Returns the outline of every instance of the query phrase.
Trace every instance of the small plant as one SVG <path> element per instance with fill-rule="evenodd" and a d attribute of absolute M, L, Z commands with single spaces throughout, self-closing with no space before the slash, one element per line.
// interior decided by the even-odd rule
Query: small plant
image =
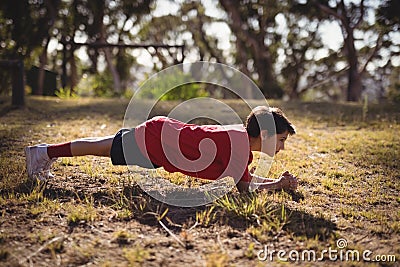
<path fill-rule="evenodd" d="M 131 243 L 134 236 L 130 233 L 124 230 L 121 230 L 114 233 L 116 244 L 117 242 L 120 246 L 124 245 L 127 245 Z"/>
<path fill-rule="evenodd" d="M 249 245 L 249 246 L 245 253 L 245 257 L 249 259 L 252 259 L 256 257 L 256 253 L 257 253 L 255 250 L 255 243 L 251 242 Z"/>
<path fill-rule="evenodd" d="M 77 98 L 78 96 L 75 92 L 70 89 L 72 88 L 59 88 L 59 90 L 55 92 L 55 95 L 60 98 L 62 99 Z"/>
<path fill-rule="evenodd" d="M 67 206 L 66 209 L 68 214 L 67 218 L 68 224 L 77 224 L 81 222 L 92 222 L 96 219 L 98 215 L 93 203 L 93 199 L 90 200 L 86 199 L 84 204 L 76 204 L 72 203 Z"/>
<path fill-rule="evenodd" d="M 43 192 L 45 187 L 44 184 L 40 183 L 39 183 L 34 186 L 30 193 L 23 193 L 19 198 L 20 200 L 24 201 L 33 202 L 31 203 L 38 202 L 42 202 L 44 199 Z"/>
<path fill-rule="evenodd" d="M 197 211 L 196 214 L 196 221 L 201 225 L 204 227 L 206 227 L 210 226 L 213 221 L 215 220 L 216 214 L 214 211 L 215 207 L 216 206 L 212 206 L 202 211 Z"/>
<path fill-rule="evenodd" d="M 50 242 L 47 246 L 47 249 L 52 255 L 54 259 L 56 257 L 56 253 L 59 253 L 63 251 L 64 249 L 64 238 L 53 238 L 54 242 Z"/>
<path fill-rule="evenodd" d="M 130 209 L 124 208 L 121 210 L 117 211 L 117 217 L 122 220 L 128 220 L 133 217 L 132 211 L 128 210 Z"/>
<path fill-rule="evenodd" d="M 222 267 L 229 266 L 229 256 L 225 253 L 212 253 L 208 255 L 206 261 L 206 266 L 209 267 Z"/>
<path fill-rule="evenodd" d="M 137 266 L 142 263 L 147 259 L 148 259 L 150 255 L 149 251 L 146 250 L 138 244 L 135 247 L 131 248 L 126 248 L 123 250 L 124 256 L 127 260 L 129 262 L 129 266 Z"/>
<path fill-rule="evenodd" d="M 230 195 L 226 195 L 216 201 L 216 205 L 229 212 L 234 214 L 234 215 L 242 217 L 249 221 L 253 221 L 257 218 L 261 216 L 268 216 L 272 213 L 274 209 L 270 203 L 268 199 L 266 194 L 253 194 L 241 196 L 243 195 L 236 196 Z"/>
<path fill-rule="evenodd" d="M 87 243 L 83 245 L 79 245 L 73 244 L 72 247 L 74 251 L 75 256 L 73 260 L 74 261 L 74 265 L 84 265 L 89 262 L 94 257 L 95 253 L 95 246 L 91 243 Z"/>
<path fill-rule="evenodd" d="M 63 166 L 78 166 L 81 164 L 77 162 L 78 159 L 77 158 L 67 157 L 63 157 L 62 159 L 61 157 L 59 164 L 61 164 Z"/>

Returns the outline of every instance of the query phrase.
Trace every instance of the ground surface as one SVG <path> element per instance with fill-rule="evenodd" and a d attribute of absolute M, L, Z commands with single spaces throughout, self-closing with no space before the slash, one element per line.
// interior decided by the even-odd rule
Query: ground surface
<path fill-rule="evenodd" d="M 313 103 L 290 103 L 272 102 L 273 105 L 281 106 L 298 129 L 298 134 L 288 139 L 285 150 L 276 157 L 269 175 L 276 178 L 283 170 L 288 169 L 300 178 L 299 190 L 293 193 L 279 192 L 257 193 L 247 196 L 239 196 L 236 189 L 212 204 L 195 208 L 180 208 L 166 205 L 150 197 L 134 181 L 145 174 L 139 169 L 132 173 L 125 167 L 113 167 L 108 159 L 91 157 L 57 160 L 53 169 L 56 178 L 43 185 L 27 181 L 23 150 L 24 146 L 45 142 L 53 143 L 91 136 L 113 135 L 120 128 L 128 101 L 115 99 L 107 100 L 86 99 L 68 100 L 30 97 L 24 109 L 11 109 L 7 99 L 0 99 L 0 204 L 2 213 L 0 219 L 0 266 L 261 266 L 284 265 L 290 254 L 302 266 L 318 265 L 363 266 L 362 253 L 368 258 L 378 260 L 368 266 L 397 266 L 400 260 L 400 172 L 399 168 L 400 148 L 400 108 L 389 104 L 380 106 L 368 105 Z M 187 177 L 160 172 L 160 175 L 174 183 L 195 187 L 198 181 L 193 180 L 188 184 Z M 248 109 L 240 103 L 231 101 L 229 105 L 243 118 L 247 115 Z M 177 103 L 165 103 L 156 110 L 156 114 L 165 114 Z M 280 249 L 286 253 L 279 259 L 277 253 Z M 356 261 L 356 252 L 360 253 L 360 260 Z"/>

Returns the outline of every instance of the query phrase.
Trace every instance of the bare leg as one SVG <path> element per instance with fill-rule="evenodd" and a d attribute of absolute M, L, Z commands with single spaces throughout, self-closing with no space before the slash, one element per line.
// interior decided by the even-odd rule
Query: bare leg
<path fill-rule="evenodd" d="M 28 175 L 29 178 L 36 178 L 40 180 L 44 180 L 55 177 L 51 174 L 50 169 L 52 164 L 58 157 L 67 157 L 91 155 L 97 156 L 110 157 L 110 152 L 114 136 L 106 136 L 108 137 L 90 138 L 80 139 L 70 142 L 49 145 L 45 144 L 25 147 L 26 163 Z"/>
<path fill-rule="evenodd" d="M 93 155 L 97 156 L 110 157 L 110 152 L 114 136 L 106 136 L 108 137 L 90 138 L 79 139 L 71 142 L 71 152 L 73 156 L 78 156 Z"/>

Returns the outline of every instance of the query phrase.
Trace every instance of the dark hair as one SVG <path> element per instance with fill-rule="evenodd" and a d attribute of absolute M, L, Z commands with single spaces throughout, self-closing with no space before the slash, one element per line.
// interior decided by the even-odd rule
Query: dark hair
<path fill-rule="evenodd" d="M 268 136 L 271 136 L 275 134 L 281 134 L 287 131 L 291 135 L 295 134 L 296 132 L 294 125 L 288 120 L 284 114 L 281 109 L 275 107 L 259 106 L 251 111 L 247 118 L 245 127 L 247 132 L 249 136 L 254 137 L 258 137 L 260 134 L 260 130 L 268 130 Z"/>

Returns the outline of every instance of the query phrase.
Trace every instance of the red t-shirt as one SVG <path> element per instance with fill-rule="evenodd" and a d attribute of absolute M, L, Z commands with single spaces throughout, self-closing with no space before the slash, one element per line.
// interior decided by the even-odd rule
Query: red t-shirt
<path fill-rule="evenodd" d="M 135 138 L 139 148 L 144 156 L 150 159 L 153 164 L 161 166 L 168 172 L 180 172 L 190 176 L 212 180 L 230 176 L 234 178 L 236 183 L 239 180 L 250 182 L 252 177 L 249 175 L 248 166 L 252 161 L 253 157 L 250 148 L 248 135 L 245 128 L 241 125 L 230 125 L 226 126 L 220 125 L 203 125 L 187 124 L 174 119 L 159 116 L 151 119 L 137 126 L 135 132 Z"/>

